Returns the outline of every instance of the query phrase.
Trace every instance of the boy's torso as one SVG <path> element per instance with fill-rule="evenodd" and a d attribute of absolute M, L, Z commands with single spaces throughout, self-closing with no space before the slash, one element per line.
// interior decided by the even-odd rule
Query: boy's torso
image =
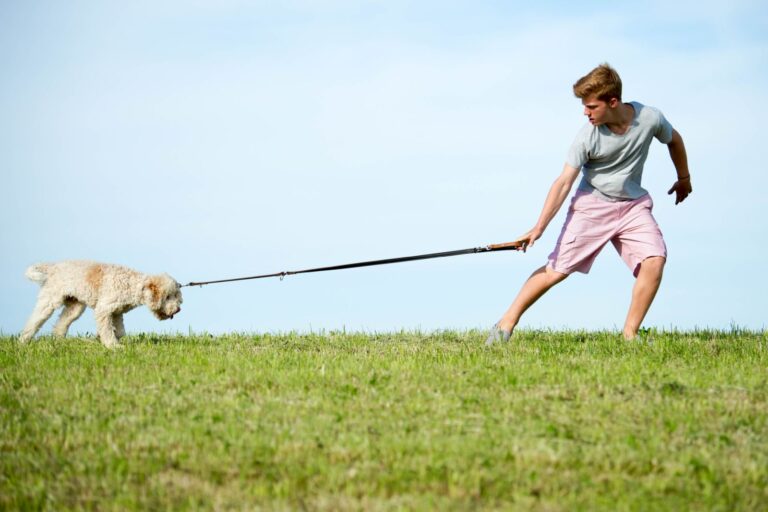
<path fill-rule="evenodd" d="M 648 193 L 641 185 L 643 166 L 647 157 L 650 145 L 654 137 L 667 144 L 671 139 L 672 127 L 658 110 L 635 102 L 628 103 L 634 110 L 634 116 L 627 130 L 621 134 L 614 133 L 605 125 L 596 126 L 586 125 L 578 134 L 569 152 L 568 164 L 582 169 L 583 177 L 578 190 L 591 192 L 607 200 L 616 201 L 636 199 Z"/>

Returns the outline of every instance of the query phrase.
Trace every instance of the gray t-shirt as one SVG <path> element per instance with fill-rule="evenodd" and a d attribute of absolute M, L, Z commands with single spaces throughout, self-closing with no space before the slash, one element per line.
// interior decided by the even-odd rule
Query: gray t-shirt
<path fill-rule="evenodd" d="M 612 132 L 605 126 L 593 126 L 589 123 L 580 130 L 571 146 L 566 160 L 567 164 L 582 171 L 583 177 L 578 189 L 591 192 L 605 199 L 615 201 L 636 199 L 649 193 L 641 186 L 643 168 L 653 136 L 666 145 L 672 140 L 673 128 L 658 109 L 635 102 L 629 102 L 634 109 L 634 116 L 631 126 L 625 134 L 619 135 Z"/>

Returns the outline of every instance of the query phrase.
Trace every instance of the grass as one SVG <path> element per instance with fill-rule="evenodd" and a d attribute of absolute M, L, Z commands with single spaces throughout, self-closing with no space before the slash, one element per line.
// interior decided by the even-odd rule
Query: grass
<path fill-rule="evenodd" d="M 357 333 L 155 336 L 129 336 L 121 350 L 108 351 L 90 339 L 43 339 L 21 347 L 10 337 L 0 338 L 0 509 L 38 510 L 165 510 L 169 509 L 336 510 L 761 510 L 768 508 L 768 340 L 765 333 L 732 331 L 657 332 L 651 342 L 623 342 L 615 333 L 524 331 L 510 344 L 486 349 L 482 332 L 362 334 Z"/>

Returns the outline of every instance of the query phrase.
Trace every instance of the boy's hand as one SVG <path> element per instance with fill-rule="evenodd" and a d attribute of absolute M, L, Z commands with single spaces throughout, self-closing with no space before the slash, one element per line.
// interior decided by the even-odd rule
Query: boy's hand
<path fill-rule="evenodd" d="M 535 227 L 525 234 L 515 240 L 515 242 L 521 242 L 523 252 L 526 252 L 527 248 L 533 247 L 535 241 L 539 239 L 543 235 L 543 230 L 539 228 Z"/>
<path fill-rule="evenodd" d="M 676 205 L 680 203 L 685 200 L 692 191 L 690 177 L 683 179 L 678 179 L 673 185 L 668 192 L 670 196 L 674 191 L 676 194 L 676 199 L 675 203 Z"/>

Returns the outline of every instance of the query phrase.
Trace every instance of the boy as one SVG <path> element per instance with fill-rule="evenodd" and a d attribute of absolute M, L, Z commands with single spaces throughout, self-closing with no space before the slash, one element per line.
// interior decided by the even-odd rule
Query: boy
<path fill-rule="evenodd" d="M 667 254 L 663 237 L 651 212 L 653 204 L 649 194 L 640 184 L 645 160 L 653 137 L 667 145 L 678 178 L 667 194 L 676 193 L 676 204 L 685 200 L 692 190 L 683 140 L 659 111 L 636 102 L 625 103 L 621 102 L 622 86 L 618 73 L 607 64 L 602 64 L 580 79 L 573 86 L 574 94 L 581 99 L 589 122 L 577 135 L 569 151 L 563 171 L 551 187 L 536 225 L 519 239 L 525 248 L 533 247 L 562 205 L 579 173 L 584 174 L 576 193 L 573 197 L 559 238 L 547 264 L 536 270 L 525 283 L 514 301 L 492 330 L 486 344 L 508 341 L 522 314 L 549 289 L 576 271 L 588 274 L 595 257 L 610 240 L 636 278 L 630 306 L 623 329 L 624 338 L 630 340 L 635 338 L 660 284 Z"/>

